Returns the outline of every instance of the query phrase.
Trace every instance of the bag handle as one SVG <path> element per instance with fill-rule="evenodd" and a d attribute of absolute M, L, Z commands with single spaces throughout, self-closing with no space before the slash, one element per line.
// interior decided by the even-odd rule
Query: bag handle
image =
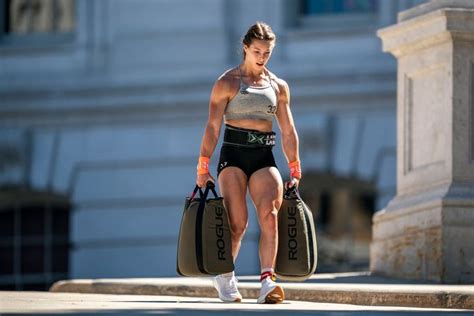
<path fill-rule="evenodd" d="M 206 184 L 206 190 L 211 190 L 215 198 L 218 198 L 219 197 L 215 189 L 215 185 L 212 181 L 208 181 Z"/>
<path fill-rule="evenodd" d="M 200 192 L 200 194 L 201 198 L 204 194 L 201 188 L 197 185 L 196 185 L 190 197 L 191 202 L 193 200 L 195 196 L 198 191 Z"/>
<path fill-rule="evenodd" d="M 201 199 L 206 200 L 210 189 L 213 193 L 215 198 L 217 198 L 219 197 L 215 189 L 215 185 L 212 181 L 208 181 L 206 184 L 206 187 L 203 193 L 202 189 L 197 185 L 196 185 L 190 197 L 190 200 L 193 200 L 197 192 L 199 191 Z"/>
<path fill-rule="evenodd" d="M 298 189 L 297 186 L 293 186 L 291 187 L 286 189 L 284 194 L 284 198 L 287 199 L 294 199 L 296 198 L 302 200 Z"/>

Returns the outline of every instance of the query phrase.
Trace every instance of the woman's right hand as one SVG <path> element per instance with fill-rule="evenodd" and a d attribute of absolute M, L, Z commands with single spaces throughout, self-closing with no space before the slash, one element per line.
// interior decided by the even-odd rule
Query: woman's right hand
<path fill-rule="evenodd" d="M 215 185 L 215 181 L 214 178 L 209 174 L 211 173 L 207 173 L 205 174 L 197 175 L 196 182 L 197 185 L 201 188 L 205 187 L 208 181 L 210 181 L 214 183 Z"/>

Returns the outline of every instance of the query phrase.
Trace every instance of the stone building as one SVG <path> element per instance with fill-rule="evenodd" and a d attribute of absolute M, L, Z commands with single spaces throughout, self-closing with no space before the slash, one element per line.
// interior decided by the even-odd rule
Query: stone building
<path fill-rule="evenodd" d="M 383 52 L 375 30 L 395 22 L 397 12 L 423 2 L 419 0 L 388 1 L 302 0 L 202 0 L 196 1 L 170 0 L 0 0 L 0 289 L 43 289 L 60 278 L 175 276 L 176 241 L 184 197 L 193 189 L 198 149 L 207 115 L 208 100 L 213 82 L 225 70 L 240 62 L 240 37 L 252 23 L 261 20 L 272 25 L 279 38 L 269 68 L 289 83 L 292 97 L 292 108 L 300 138 L 300 148 L 304 179 L 301 184 L 302 193 L 317 214 L 321 250 L 319 271 L 343 271 L 368 268 L 371 215 L 374 211 L 383 207 L 395 193 L 396 60 Z M 238 274 L 258 273 L 258 225 L 250 207 L 250 224 L 236 265 Z M 283 175 L 287 177 L 286 163 L 279 144 L 274 152 Z M 218 152 L 210 162 L 214 171 Z"/>

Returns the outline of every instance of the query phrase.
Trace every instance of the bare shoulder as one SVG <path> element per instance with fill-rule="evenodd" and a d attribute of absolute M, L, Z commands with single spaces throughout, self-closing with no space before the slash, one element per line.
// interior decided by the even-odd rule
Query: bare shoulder
<path fill-rule="evenodd" d="M 289 87 L 286 81 L 281 78 L 280 78 L 273 73 L 269 71 L 268 72 L 271 80 L 276 83 L 276 87 L 279 95 L 282 96 L 288 96 L 289 94 Z"/>
<path fill-rule="evenodd" d="M 225 72 L 218 77 L 215 83 L 215 89 L 217 89 L 221 92 L 225 92 L 232 93 L 236 88 L 237 90 L 240 82 L 240 79 L 238 69 L 238 67 L 234 67 L 225 71 Z"/>

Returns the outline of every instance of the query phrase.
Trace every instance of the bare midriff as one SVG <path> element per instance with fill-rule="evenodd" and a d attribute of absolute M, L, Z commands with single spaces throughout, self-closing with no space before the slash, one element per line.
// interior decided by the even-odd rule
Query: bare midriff
<path fill-rule="evenodd" d="M 262 132 L 271 132 L 272 130 L 272 122 L 267 120 L 266 120 L 244 119 L 242 120 L 225 120 L 225 124 L 231 125 L 231 126 L 239 128 L 255 130 Z"/>

